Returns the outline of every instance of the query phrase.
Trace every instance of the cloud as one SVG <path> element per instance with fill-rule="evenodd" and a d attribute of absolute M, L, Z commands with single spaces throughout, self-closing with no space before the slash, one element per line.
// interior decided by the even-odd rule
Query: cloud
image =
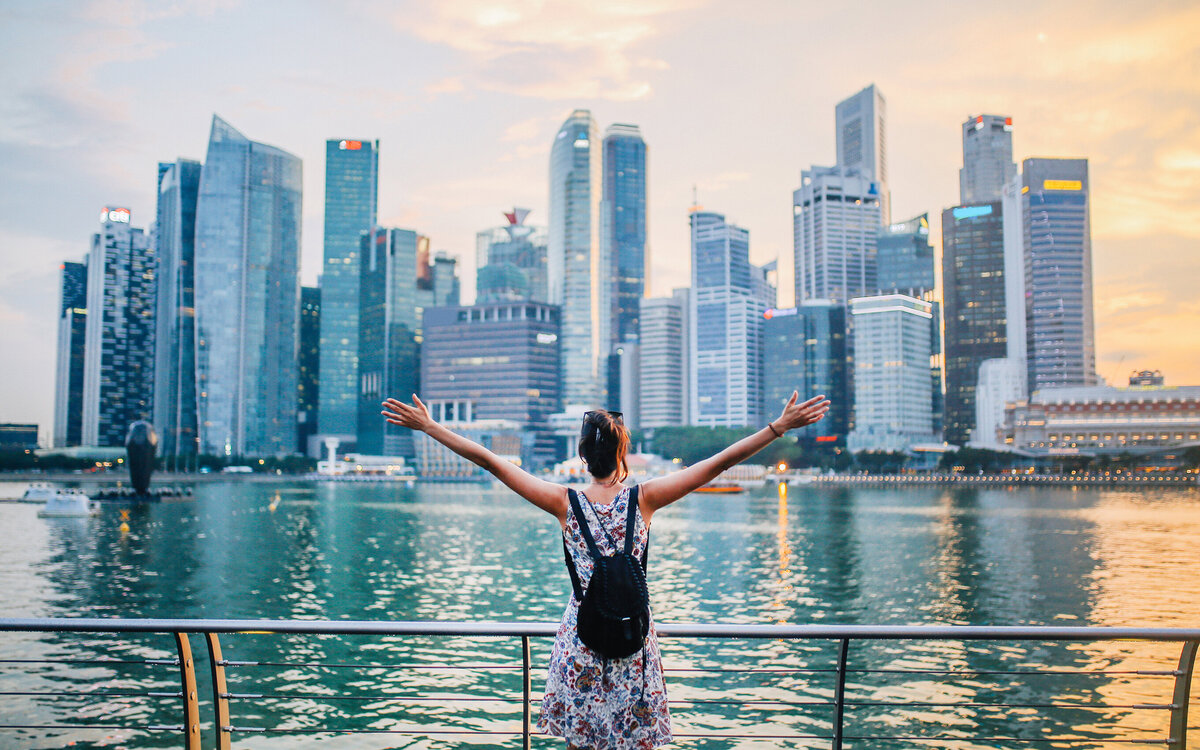
<path fill-rule="evenodd" d="M 428 87 L 429 92 L 457 92 L 467 85 L 485 90 L 551 100 L 585 99 L 627 101 L 644 99 L 652 93 L 651 74 L 667 69 L 667 62 L 636 51 L 660 33 L 665 17 L 698 4 L 698 0 L 655 0 L 595 3 L 584 0 L 458 0 L 396 11 L 393 19 L 397 29 L 464 54 L 466 72 Z"/>

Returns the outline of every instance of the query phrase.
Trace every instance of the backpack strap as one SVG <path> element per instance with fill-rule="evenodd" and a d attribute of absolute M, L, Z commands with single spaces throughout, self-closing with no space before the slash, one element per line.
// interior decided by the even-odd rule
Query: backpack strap
<path fill-rule="evenodd" d="M 636 515 L 640 509 L 639 502 L 639 486 L 635 485 L 630 490 L 629 504 L 626 528 L 625 547 L 625 554 L 632 555 L 633 541 L 636 531 Z M 644 574 L 647 568 L 649 545 L 649 527 L 647 527 L 647 540 L 640 563 Z"/>
<path fill-rule="evenodd" d="M 573 590 L 576 600 L 582 602 L 584 592 L 573 560 L 569 552 L 565 537 L 562 541 L 565 560 L 571 581 Z"/>
<path fill-rule="evenodd" d="M 571 508 L 580 526 L 582 534 L 594 557 L 598 556 L 598 552 L 595 547 L 594 541 L 591 536 L 576 493 L 573 489 L 568 488 L 569 497 Z M 565 561 L 568 570 L 576 600 L 582 602 L 584 593 L 576 567 L 569 551 L 565 537 L 562 540 Z"/>
<path fill-rule="evenodd" d="M 598 558 L 602 557 L 589 528 L 586 517 L 583 512 L 577 493 L 572 489 L 568 488 L 568 492 L 572 510 L 576 517 L 580 527 L 581 534 L 593 558 Z"/>

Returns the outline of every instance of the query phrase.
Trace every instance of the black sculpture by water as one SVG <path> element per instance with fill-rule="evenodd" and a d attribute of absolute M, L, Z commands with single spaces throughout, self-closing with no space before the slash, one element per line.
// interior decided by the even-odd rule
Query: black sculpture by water
<path fill-rule="evenodd" d="M 151 476 L 155 466 L 158 439 L 153 425 L 146 421 L 139 420 L 132 423 L 129 427 L 125 444 L 127 451 L 127 462 L 133 489 L 136 495 L 147 495 Z"/>

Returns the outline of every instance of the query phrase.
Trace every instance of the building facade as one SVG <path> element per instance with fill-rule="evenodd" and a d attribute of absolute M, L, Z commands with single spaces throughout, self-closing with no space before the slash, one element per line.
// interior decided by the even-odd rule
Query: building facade
<path fill-rule="evenodd" d="M 530 435 L 522 454 L 525 463 L 540 466 L 555 460 L 555 442 L 549 430 L 549 417 L 562 408 L 562 386 L 560 374 L 561 311 L 557 306 L 531 302 L 508 302 L 459 307 L 441 307 L 424 310 L 420 369 L 423 397 L 431 402 L 456 402 L 464 405 L 453 416 L 458 421 L 511 419 Z"/>
<path fill-rule="evenodd" d="M 945 440 L 954 445 L 966 445 L 975 426 L 975 393 L 981 364 L 986 360 L 1005 357 L 1007 352 L 1007 319 L 1005 271 L 1004 225 L 1000 201 L 948 209 L 942 213 L 946 391 L 945 406 Z"/>
<path fill-rule="evenodd" d="M 323 264 L 320 284 L 322 291 L 321 371 L 322 379 L 318 417 L 320 434 L 340 437 L 343 442 L 354 441 L 358 410 L 358 325 L 360 269 L 359 256 L 361 234 L 372 229 L 377 222 L 379 142 L 367 140 L 329 139 L 326 144 Z"/>
<path fill-rule="evenodd" d="M 83 445 L 102 447 L 124 447 L 128 426 L 136 420 L 152 420 L 155 356 L 156 258 L 145 231 L 131 226 L 131 213 L 127 208 L 104 208 L 101 217 L 102 230 L 94 236 L 88 262 L 87 316 L 85 342 L 83 406 L 81 429 Z"/>
<path fill-rule="evenodd" d="M 740 427 L 757 423 L 762 413 L 761 372 L 762 360 L 761 321 L 763 311 L 775 306 L 774 290 L 765 281 L 765 270 L 749 263 L 749 231 L 728 222 L 722 214 L 697 210 L 691 214 L 692 288 L 689 315 L 690 358 L 689 367 L 690 416 L 694 425 Z"/>
<path fill-rule="evenodd" d="M 606 270 L 602 278 L 612 280 L 611 313 L 604 313 L 613 320 L 608 347 L 634 338 L 638 331 L 639 303 L 644 294 L 649 259 L 646 252 L 647 226 L 646 144 L 637 125 L 613 124 L 606 129 L 602 146 L 603 158 L 600 242 Z"/>
<path fill-rule="evenodd" d="M 847 344 L 846 305 L 826 300 L 809 300 L 794 308 L 766 310 L 763 315 L 763 380 L 764 402 L 763 418 L 768 421 L 778 417 L 793 391 L 798 391 L 800 400 L 823 394 L 830 400 L 830 409 L 823 420 L 794 433 L 803 443 L 844 443 L 849 428 L 853 395 L 850 385 L 850 359 Z"/>
<path fill-rule="evenodd" d="M 845 303 L 848 299 L 873 293 L 877 287 L 877 269 L 876 248 L 881 212 L 879 187 L 859 168 L 840 167 L 815 167 L 802 173 L 802 186 L 793 193 L 793 227 L 794 233 L 795 297 L 798 303 L 811 299 L 831 299 Z"/>
<path fill-rule="evenodd" d="M 575 110 L 561 126 L 552 147 L 550 164 L 548 266 L 550 301 L 562 309 L 561 343 L 564 403 L 598 405 L 604 402 L 604 379 L 603 359 L 608 353 L 612 284 L 604 277 L 600 246 L 601 148 L 596 123 L 589 110 Z"/>
<path fill-rule="evenodd" d="M 530 209 L 515 208 L 505 214 L 507 225 L 478 232 L 476 238 L 477 299 L 482 301 L 529 300 L 545 303 L 549 301 L 548 274 L 548 249 L 546 228 L 525 224 Z"/>
<path fill-rule="evenodd" d="M 55 448 L 81 445 L 87 320 L 87 263 L 64 262 L 61 267 L 60 299 L 58 324 L 55 393 L 55 408 L 52 444 Z"/>
<path fill-rule="evenodd" d="M 932 396 L 928 365 L 930 359 L 929 330 L 932 312 L 930 303 L 904 295 L 883 295 L 856 299 L 849 302 L 854 334 L 854 426 L 848 440 L 851 451 L 903 451 L 915 444 L 927 443 L 933 440 Z"/>
<path fill-rule="evenodd" d="M 1035 455 L 1094 455 L 1149 452 L 1200 445 L 1200 386 L 1173 387 L 1165 386 L 1132 386 L 1125 388 L 1106 386 L 1082 386 L 1078 387 L 1050 387 L 1034 392 L 1029 399 L 1010 404 L 1006 416 L 1006 444 L 1012 450 Z"/>
<path fill-rule="evenodd" d="M 837 163 L 840 167 L 858 170 L 868 181 L 875 184 L 878 197 L 880 224 L 891 224 L 886 127 L 886 101 L 881 93 L 873 84 L 838 103 L 835 110 L 836 129 Z"/>
<path fill-rule="evenodd" d="M 968 117 L 962 126 L 963 166 L 960 170 L 960 204 L 967 204 L 993 202 L 1000 200 L 1003 188 L 1018 173 L 1013 159 L 1012 118 L 1002 115 L 978 115 Z"/>
<path fill-rule="evenodd" d="M 319 457 L 319 445 L 310 440 L 317 434 L 320 384 L 320 331 L 321 291 L 320 287 L 301 287 L 299 328 L 297 415 L 297 443 L 296 450 L 302 454 Z"/>
<path fill-rule="evenodd" d="M 197 450 L 197 429 L 195 363 L 195 225 L 201 166 L 196 160 L 179 159 L 174 162 L 160 163 L 158 171 L 156 237 L 158 270 L 156 314 L 156 357 L 154 387 L 154 422 L 159 438 L 159 455 L 165 458 L 194 455 Z"/>
<path fill-rule="evenodd" d="M 690 288 L 675 289 L 671 297 L 643 298 L 640 302 L 638 337 L 639 351 L 638 376 L 640 388 L 638 407 L 640 426 L 645 429 L 688 424 L 689 392 L 688 320 Z"/>
<path fill-rule="evenodd" d="M 299 265 L 302 190 L 301 159 L 280 149 L 252 141 L 215 115 L 207 153 L 202 169 L 197 209 L 195 291 L 196 311 L 198 420 L 200 453 L 228 456 L 287 454 L 294 450 L 297 401 L 297 362 L 300 298 Z"/>
<path fill-rule="evenodd" d="M 1024 234 L 1028 392 L 1051 387 L 1096 385 L 1092 281 L 1088 164 L 1086 159 L 1026 159 L 1022 168 L 1022 199 Z"/>

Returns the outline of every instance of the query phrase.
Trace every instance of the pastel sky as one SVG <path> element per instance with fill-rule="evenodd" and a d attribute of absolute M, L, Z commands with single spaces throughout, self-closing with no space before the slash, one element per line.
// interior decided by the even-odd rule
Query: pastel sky
<path fill-rule="evenodd" d="M 957 203 L 961 121 L 983 111 L 1014 117 L 1016 155 L 1090 158 L 1098 366 L 1102 376 L 1119 385 L 1133 368 L 1162 368 L 1170 384 L 1200 384 L 1200 17 L 1195 2 L 903 2 L 846 4 L 799 1 L 724 3 L 707 0 L 455 0 L 451 2 L 166 0 L 0 1 L 0 350 L 0 422 L 38 422 L 45 437 L 52 420 L 59 263 L 85 256 L 100 208 L 114 203 L 132 208 L 134 225 L 148 226 L 153 216 L 156 162 L 183 156 L 202 160 L 213 112 L 253 138 L 291 151 L 304 159 L 303 280 L 313 285 L 322 261 L 323 141 L 331 137 L 381 140 L 380 222 L 423 231 L 438 248 L 457 254 L 468 295 L 473 291 L 475 231 L 502 223 L 502 211 L 515 205 L 533 208 L 531 223 L 546 221 L 549 146 L 560 122 L 576 107 L 590 108 L 600 123 L 636 122 L 649 142 L 650 292 L 658 296 L 689 282 L 687 215 L 694 186 L 703 205 L 750 229 L 752 260 L 780 259 L 782 302 L 791 300 L 791 196 L 803 168 L 834 161 L 833 108 L 837 101 L 874 82 L 886 96 L 894 218 L 931 213 L 937 243 L 941 209 Z"/>

